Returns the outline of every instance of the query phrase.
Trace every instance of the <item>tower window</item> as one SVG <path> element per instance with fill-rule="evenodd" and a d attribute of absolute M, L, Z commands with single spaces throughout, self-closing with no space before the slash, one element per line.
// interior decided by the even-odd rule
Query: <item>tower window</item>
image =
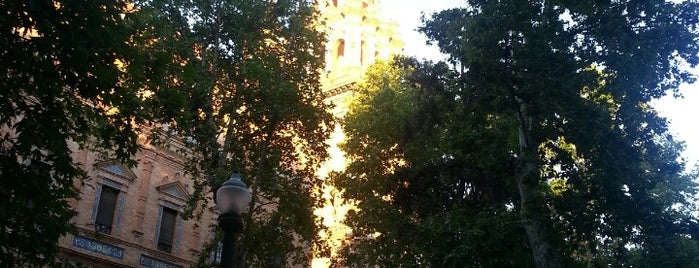
<path fill-rule="evenodd" d="M 362 40 L 361 42 L 360 53 L 360 64 L 363 65 L 364 65 L 365 61 L 366 45 L 365 41 Z"/>
<path fill-rule="evenodd" d="M 344 56 L 345 43 L 344 39 L 339 39 L 337 42 L 337 48 L 336 46 L 337 56 L 339 58 Z"/>

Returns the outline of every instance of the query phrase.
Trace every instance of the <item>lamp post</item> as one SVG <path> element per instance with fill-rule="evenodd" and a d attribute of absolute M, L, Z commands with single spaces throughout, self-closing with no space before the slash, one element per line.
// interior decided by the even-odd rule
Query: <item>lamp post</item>
<path fill-rule="evenodd" d="M 221 213 L 219 217 L 219 224 L 224 234 L 222 244 L 222 248 L 220 268 L 233 268 L 234 263 L 236 236 L 242 229 L 243 225 L 241 217 L 241 213 L 249 204 L 251 200 L 251 194 L 246 184 L 242 181 L 239 172 L 235 172 L 231 175 L 230 179 L 223 183 L 216 193 L 216 204 Z"/>

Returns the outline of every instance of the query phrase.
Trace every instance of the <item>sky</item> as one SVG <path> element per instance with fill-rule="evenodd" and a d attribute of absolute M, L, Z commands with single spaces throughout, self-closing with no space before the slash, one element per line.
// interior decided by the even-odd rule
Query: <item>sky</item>
<path fill-rule="evenodd" d="M 382 9 L 385 16 L 396 21 L 400 24 L 400 30 L 405 43 L 404 54 L 428 59 L 437 60 L 444 58 L 435 46 L 426 46 L 426 38 L 415 30 L 421 25 L 421 14 L 428 16 L 437 11 L 465 5 L 463 0 L 381 0 Z M 699 83 L 682 85 L 679 92 L 684 98 L 676 99 L 671 96 L 667 96 L 652 103 L 662 116 L 666 117 L 670 123 L 670 130 L 675 138 L 685 142 L 686 149 L 682 155 L 687 162 L 687 171 L 699 163 Z M 694 68 L 694 73 L 699 75 L 699 68 Z"/>

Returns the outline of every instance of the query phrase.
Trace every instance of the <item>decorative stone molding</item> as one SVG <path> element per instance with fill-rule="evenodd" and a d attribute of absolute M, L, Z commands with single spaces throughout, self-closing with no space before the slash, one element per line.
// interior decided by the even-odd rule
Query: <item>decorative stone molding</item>
<path fill-rule="evenodd" d="M 95 168 L 98 172 L 98 176 L 102 179 L 101 182 L 106 185 L 119 189 L 123 190 L 128 187 L 130 183 L 134 181 L 137 177 L 131 170 L 131 169 L 124 165 L 113 160 L 109 160 L 107 161 L 103 161 L 95 164 Z"/>
<path fill-rule="evenodd" d="M 157 259 L 151 257 L 143 254 L 142 253 L 139 260 L 139 264 L 146 267 L 159 268 L 182 268 L 182 266 L 181 265 L 177 265 L 169 262 Z"/>
<path fill-rule="evenodd" d="M 181 206 L 188 200 L 190 196 L 186 187 L 178 181 L 174 181 L 161 185 L 155 188 L 159 191 L 160 195 L 161 193 L 160 199 L 178 205 L 176 206 Z"/>
<path fill-rule="evenodd" d="M 122 259 L 124 255 L 124 249 L 113 245 L 101 242 L 82 236 L 76 235 L 73 240 L 73 247 L 79 248 L 94 252 L 107 256 L 119 259 Z"/>

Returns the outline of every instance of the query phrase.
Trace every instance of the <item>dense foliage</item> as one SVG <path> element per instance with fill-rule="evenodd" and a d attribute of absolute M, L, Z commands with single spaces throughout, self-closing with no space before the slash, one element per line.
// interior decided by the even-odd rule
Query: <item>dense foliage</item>
<path fill-rule="evenodd" d="M 663 1 L 513 1 L 468 1 L 468 8 L 446 10 L 434 15 L 421 30 L 449 56 L 453 69 L 440 64 L 419 64 L 405 59 L 375 67 L 358 90 L 358 98 L 346 120 L 347 152 L 352 162 L 345 173 L 336 178 L 347 197 L 361 200 L 358 213 L 349 220 L 358 237 L 366 238 L 349 249 L 344 261 L 388 266 L 567 267 L 613 266 L 656 267 L 697 267 L 697 220 L 689 214 L 696 209 L 691 200 L 697 189 L 679 156 L 682 147 L 669 135 L 666 122 L 649 105 L 650 101 L 676 89 L 678 84 L 695 80 L 683 67 L 697 64 L 697 5 L 693 2 L 674 3 Z"/>
<path fill-rule="evenodd" d="M 286 262 L 307 263 L 308 241 L 314 241 L 317 225 L 311 212 L 317 200 L 313 190 L 317 182 L 312 173 L 325 155 L 325 139 L 332 128 L 331 116 L 326 111 L 319 83 L 319 72 L 322 68 L 323 37 L 315 28 L 317 15 L 312 2 L 291 0 L 273 1 L 164 1 L 160 0 L 144 1 L 97 0 L 93 1 L 3 1 L 0 5 L 0 64 L 7 73 L 0 78 L 0 178 L 0 267 L 53 265 L 58 238 L 71 230 L 69 200 L 76 197 L 86 175 L 71 158 L 73 147 L 103 152 L 105 157 L 133 164 L 131 156 L 138 151 L 137 134 L 151 132 L 155 141 L 166 145 L 170 137 L 184 139 L 188 146 L 188 174 L 197 182 L 190 208 L 195 216 L 207 207 L 211 189 L 215 189 L 235 170 L 240 171 L 254 192 L 252 206 L 245 216 L 245 228 L 238 251 L 239 261 L 255 266 L 271 267 Z"/>
<path fill-rule="evenodd" d="M 70 144 L 77 143 L 80 147 L 108 153 L 109 157 L 128 162 L 137 149 L 135 126 L 147 118 L 142 109 L 146 105 L 138 96 L 138 88 L 149 75 L 148 65 L 135 59 L 138 55 L 132 37 L 136 30 L 126 1 L 98 0 L 94 1 L 1 1 L 0 6 L 0 67 L 4 72 L 0 80 L 0 267 L 39 267 L 53 262 L 58 238 L 73 227 L 68 223 L 73 214 L 67 200 L 78 197 L 78 189 L 86 174 L 74 163 Z M 138 77 L 125 76 L 125 68 L 120 68 L 125 61 L 131 63 L 129 69 L 142 74 Z"/>
<path fill-rule="evenodd" d="M 351 163 L 344 174 L 339 175 L 336 181 L 344 190 L 347 198 L 359 201 L 359 211 L 348 218 L 355 234 L 361 241 L 345 252 L 344 264 L 360 266 L 368 262 L 382 266 L 416 266 L 461 267 L 465 265 L 495 267 L 525 267 L 533 265 L 526 246 L 526 239 L 514 208 L 510 205 L 515 191 L 514 184 L 505 179 L 512 176 L 513 161 L 510 151 L 516 144 L 513 140 L 516 135 L 508 125 L 514 121 L 512 117 L 495 118 L 474 116 L 473 111 L 462 105 L 459 90 L 458 75 L 445 64 L 419 63 L 413 59 L 398 58 L 391 62 L 384 62 L 374 65 L 366 75 L 366 81 L 359 85 L 344 127 L 348 137 L 345 147 Z"/>
<path fill-rule="evenodd" d="M 315 29 L 318 15 L 312 2 L 299 0 L 231 0 L 209 1 L 153 0 L 138 3 L 139 13 L 148 14 L 146 23 L 153 30 L 142 33 L 154 42 L 150 48 L 169 56 L 161 58 L 169 67 L 165 70 L 166 82 L 154 85 L 161 93 L 162 106 L 176 108 L 169 111 L 176 119 L 169 123 L 169 131 L 178 137 L 187 137 L 188 146 L 192 151 L 189 172 L 195 182 L 196 192 L 191 200 L 193 216 L 197 216 L 197 207 L 209 207 L 207 195 L 229 177 L 232 171 L 240 171 L 253 194 L 251 206 L 244 216 L 244 227 L 237 252 L 238 264 L 255 267 L 276 267 L 288 261 L 298 265 L 310 263 L 307 253 L 316 237 L 318 225 L 311 213 L 319 198 L 313 191 L 320 182 L 313 174 L 326 153 L 324 141 L 332 129 L 331 117 L 323 100 L 319 77 L 323 62 L 324 46 L 322 34 Z"/>

